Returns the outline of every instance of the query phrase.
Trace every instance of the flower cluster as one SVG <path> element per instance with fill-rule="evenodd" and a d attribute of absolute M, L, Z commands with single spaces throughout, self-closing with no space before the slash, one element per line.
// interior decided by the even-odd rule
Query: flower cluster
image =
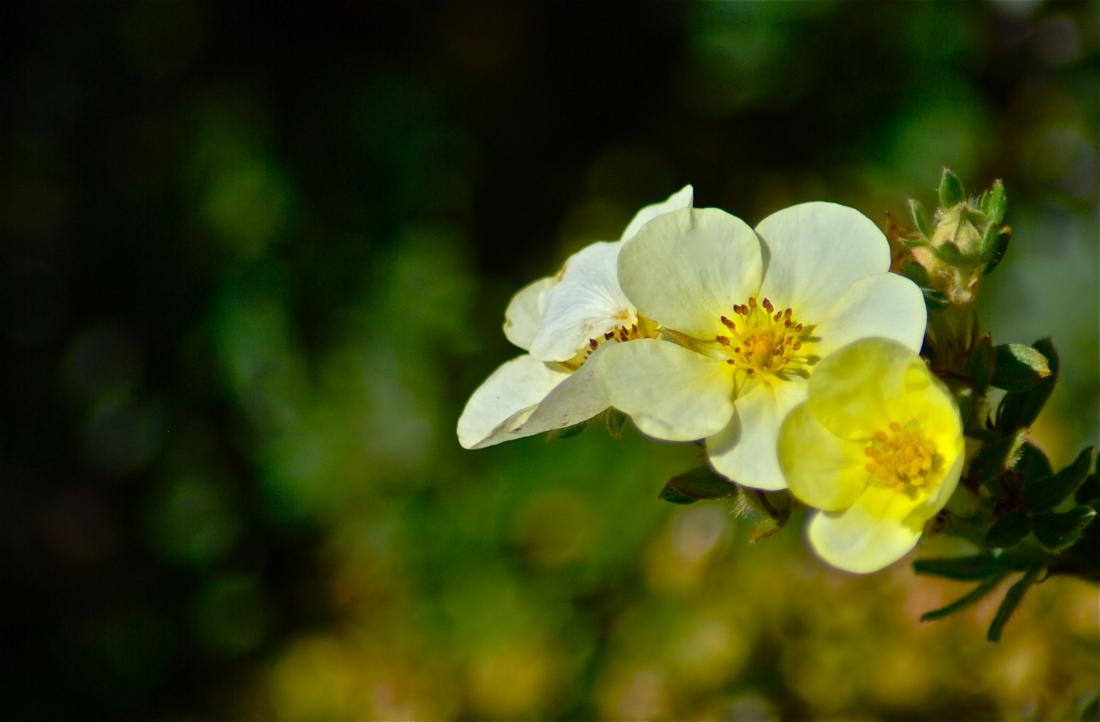
<path fill-rule="evenodd" d="M 962 427 L 954 399 L 918 357 L 928 318 L 921 288 L 890 270 L 891 246 L 876 224 L 854 209 L 832 203 L 810 202 L 780 210 L 753 227 L 723 210 L 693 207 L 690 185 L 663 202 L 641 209 L 617 242 L 596 242 L 573 255 L 556 275 L 533 282 L 515 295 L 505 315 L 504 334 L 527 353 L 502 365 L 474 393 L 458 423 L 459 441 L 471 449 L 578 424 L 612 407 L 629 416 L 640 431 L 662 441 L 702 441 L 712 469 L 741 487 L 771 491 L 784 489 L 818 511 L 809 525 L 809 542 L 825 561 L 856 573 L 876 570 L 900 558 L 915 544 L 926 521 L 943 508 L 959 480 L 963 459 Z"/>

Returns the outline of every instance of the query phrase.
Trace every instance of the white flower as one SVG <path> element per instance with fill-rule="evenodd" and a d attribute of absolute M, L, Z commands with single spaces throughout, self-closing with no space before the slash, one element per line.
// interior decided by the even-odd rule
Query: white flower
<path fill-rule="evenodd" d="M 504 333 L 511 342 L 529 352 L 504 363 L 472 394 L 457 424 L 459 443 L 466 448 L 480 448 L 577 424 L 603 411 L 608 405 L 594 378 L 595 359 L 603 354 L 607 340 L 623 341 L 656 336 L 656 327 L 639 313 L 620 288 L 617 278 L 618 251 L 649 221 L 664 213 L 692 206 L 693 189 L 689 184 L 666 200 L 641 209 L 627 226 L 619 242 L 595 242 L 571 256 L 557 275 L 540 279 L 519 290 L 505 312 Z"/>
<path fill-rule="evenodd" d="M 779 427 L 789 410 L 806 398 L 808 380 L 819 360 L 834 350 L 865 336 L 887 337 L 918 351 L 924 334 L 926 314 L 921 292 L 910 280 L 888 272 L 890 254 L 887 240 L 873 222 L 852 208 L 815 201 L 778 211 L 760 223 L 755 232 L 741 220 L 718 209 L 685 209 L 663 215 L 646 225 L 619 255 L 619 281 L 641 315 L 661 324 L 663 340 L 643 340 L 607 349 L 596 370 L 599 384 L 611 404 L 629 415 L 643 432 L 661 439 L 681 441 L 705 438 L 709 459 L 716 470 L 743 485 L 775 490 L 786 486 L 775 452 Z"/>

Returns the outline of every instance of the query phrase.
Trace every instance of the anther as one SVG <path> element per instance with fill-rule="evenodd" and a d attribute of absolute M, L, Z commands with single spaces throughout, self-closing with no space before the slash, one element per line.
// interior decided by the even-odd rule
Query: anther
<path fill-rule="evenodd" d="M 772 304 L 769 299 L 765 297 L 763 300 L 762 304 L 765 309 L 770 315 L 774 309 Z"/>
<path fill-rule="evenodd" d="M 722 335 L 718 335 L 714 338 L 720 345 L 728 346 L 731 342 L 730 338 Z"/>

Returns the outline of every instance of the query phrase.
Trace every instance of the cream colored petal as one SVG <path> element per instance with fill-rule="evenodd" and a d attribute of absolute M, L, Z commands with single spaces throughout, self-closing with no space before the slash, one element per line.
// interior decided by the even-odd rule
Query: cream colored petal
<path fill-rule="evenodd" d="M 778 443 L 779 462 L 792 494 L 807 505 L 829 511 L 839 511 L 851 506 L 860 496 L 868 484 L 869 474 L 866 470 L 865 443 L 844 440 L 831 433 L 818 423 L 805 404 L 800 404 L 788 414 L 781 428 Z"/>
<path fill-rule="evenodd" d="M 831 432 L 846 439 L 854 440 L 870 438 L 875 432 L 886 427 L 893 418 L 890 410 L 901 393 L 907 374 L 924 372 L 923 362 L 915 352 L 898 342 L 886 339 L 871 338 L 860 340 L 841 348 L 827 356 L 816 366 L 809 382 L 808 408 L 818 421 Z"/>
<path fill-rule="evenodd" d="M 674 441 L 688 441 L 709 436 L 724 427 L 733 413 L 732 392 L 732 378 L 725 364 L 666 341 L 644 339 L 608 345 L 596 369 L 596 377 L 609 404 L 630 415 L 640 430 L 653 437 Z"/>
<path fill-rule="evenodd" d="M 505 312 L 505 320 L 503 326 L 504 333 L 510 342 L 525 350 L 529 350 L 542 322 L 546 309 L 546 293 L 557 281 L 552 277 L 544 277 L 525 286 L 513 296 Z"/>
<path fill-rule="evenodd" d="M 887 239 L 872 221 L 854 209 L 834 203 L 812 202 L 796 205 L 773 213 L 758 224 L 756 230 L 767 250 L 768 257 L 760 295 L 770 298 L 778 307 L 792 306 L 799 318 L 814 323 L 852 283 L 867 276 L 888 271 L 890 255 Z"/>
<path fill-rule="evenodd" d="M 630 326 L 636 319 L 634 308 L 620 288 L 617 277 L 617 263 L 621 242 L 600 242 L 591 244 L 568 259 L 560 282 L 547 290 L 545 315 L 530 348 L 533 356 L 545 361 L 568 361 L 592 339 L 598 339 L 606 333 L 623 325 Z"/>
<path fill-rule="evenodd" d="M 833 566 L 850 572 L 867 573 L 879 570 L 899 560 L 915 546 L 921 535 L 923 524 L 912 525 L 901 519 L 878 516 L 866 507 L 862 499 L 841 512 L 817 512 L 808 525 L 807 535 L 811 546 L 820 557 Z"/>
<path fill-rule="evenodd" d="M 609 406 L 596 380 L 596 371 L 603 355 L 610 346 L 605 345 L 592 354 L 584 364 L 550 392 L 516 431 L 523 436 L 531 435 L 568 427 L 589 419 L 605 410 Z"/>
<path fill-rule="evenodd" d="M 654 218 L 665 213 L 683 208 L 690 208 L 693 204 L 693 187 L 689 184 L 670 196 L 664 201 L 646 206 L 639 210 L 627 226 L 620 238 L 624 241 L 632 239 L 644 225 Z"/>
<path fill-rule="evenodd" d="M 814 347 L 815 352 L 823 356 L 847 344 L 866 337 L 878 337 L 894 340 L 915 351 L 919 351 L 922 345 L 927 317 L 927 312 L 922 293 L 912 281 L 893 273 L 881 273 L 855 281 L 835 302 L 813 333 L 822 340 Z"/>
<path fill-rule="evenodd" d="M 779 382 L 773 387 L 761 385 L 736 398 L 734 418 L 721 432 L 707 439 L 707 451 L 711 465 L 720 473 L 742 485 L 767 490 L 785 489 L 787 485 L 779 464 L 777 449 L 780 428 L 788 412 L 806 399 L 807 384 L 800 380 Z"/>
<path fill-rule="evenodd" d="M 530 414 L 539 403 L 569 376 L 568 372 L 541 362 L 527 354 L 508 361 L 497 369 L 474 391 L 458 421 L 457 430 L 460 445 L 469 449 L 485 447 L 525 435 L 513 433 Z"/>
<path fill-rule="evenodd" d="M 761 246 L 753 231 L 741 220 L 718 209 L 691 209 L 685 208 L 658 216 L 645 225 L 629 243 L 625 243 L 619 257 L 618 276 L 626 295 L 644 315 L 667 327 L 698 338 L 712 338 L 720 325 L 719 316 L 731 313 L 733 303 L 741 303 L 758 290 L 762 271 Z"/>

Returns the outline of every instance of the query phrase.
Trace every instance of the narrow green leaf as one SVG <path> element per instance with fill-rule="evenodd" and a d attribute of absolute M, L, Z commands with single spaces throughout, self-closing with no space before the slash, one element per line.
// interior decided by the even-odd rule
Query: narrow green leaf
<path fill-rule="evenodd" d="M 929 277 L 925 268 L 916 262 L 908 261 L 902 264 L 901 269 L 903 275 L 911 280 L 919 286 L 927 286 L 929 282 Z"/>
<path fill-rule="evenodd" d="M 668 480 L 659 497 L 667 501 L 672 501 L 676 498 L 682 497 L 691 501 L 677 501 L 673 503 L 688 503 L 692 501 L 734 497 L 738 492 L 738 487 L 706 466 L 702 466 L 679 474 Z M 667 497 L 665 490 L 671 490 Z M 672 497 L 672 492 L 679 496 Z"/>
<path fill-rule="evenodd" d="M 965 200 L 965 192 L 960 180 L 950 169 L 945 167 L 943 171 L 938 189 L 938 194 L 941 206 L 946 209 L 957 205 Z"/>
<path fill-rule="evenodd" d="M 695 503 L 698 499 L 692 498 L 685 495 L 680 492 L 673 487 L 666 484 L 661 490 L 657 499 L 680 505 L 686 505 Z"/>
<path fill-rule="evenodd" d="M 983 258 L 987 258 L 992 251 L 1002 230 L 996 224 L 990 223 L 985 229 L 982 235 L 980 246 L 980 253 Z"/>
<path fill-rule="evenodd" d="M 582 433 L 588 426 L 591 420 L 587 420 L 577 424 L 563 428 L 550 431 L 546 435 L 546 441 L 550 442 L 574 437 Z"/>
<path fill-rule="evenodd" d="M 1077 541 L 1086 527 L 1093 521 L 1097 514 L 1096 510 L 1090 507 L 1076 507 L 1065 512 L 1050 512 L 1034 516 L 1034 535 L 1043 547 L 1053 552 L 1057 552 L 1067 548 Z"/>
<path fill-rule="evenodd" d="M 1082 484 L 1076 491 L 1074 499 L 1078 505 L 1088 505 L 1100 498 L 1100 480 L 1095 473 L 1088 476 Z"/>
<path fill-rule="evenodd" d="M 1072 463 L 1052 476 L 1025 478 L 1020 496 L 1025 505 L 1035 512 L 1043 512 L 1051 510 L 1076 491 L 1086 478 L 1091 464 L 1092 447 L 1086 447 Z"/>
<path fill-rule="evenodd" d="M 997 419 L 997 429 L 1003 432 L 1030 426 L 1038 416 L 1049 397 L 1057 380 L 1059 366 L 1058 355 L 1050 339 L 1046 337 L 1031 346 L 1046 357 L 1051 374 L 1026 391 L 1007 393 L 1000 403 Z"/>
<path fill-rule="evenodd" d="M 1026 572 L 1023 577 L 1010 587 L 996 613 L 987 633 L 987 639 L 992 642 L 1000 641 L 1005 624 L 1019 605 L 1027 591 L 1035 582 L 1039 574 L 1041 567 L 1034 567 Z"/>
<path fill-rule="evenodd" d="M 958 612 L 972 605 L 986 596 L 999 585 L 1007 574 L 998 573 L 984 580 L 972 590 L 955 601 L 941 608 L 924 613 L 920 618 L 921 622 L 936 620 Z"/>
<path fill-rule="evenodd" d="M 1016 455 L 1016 459 L 1011 468 L 1023 479 L 1036 478 L 1045 478 L 1053 475 L 1053 470 L 1049 461 L 1046 456 L 1040 449 L 1029 442 L 1025 442 Z"/>
<path fill-rule="evenodd" d="M 605 413 L 604 421 L 608 432 L 613 438 L 617 439 L 621 438 L 627 417 L 623 412 L 613 408 L 609 408 Z"/>
<path fill-rule="evenodd" d="M 1001 179 L 996 179 L 988 193 L 983 195 L 983 199 L 981 205 L 981 209 L 984 214 L 989 217 L 993 224 L 999 224 L 1003 222 L 1005 216 L 1007 205 L 1007 198 L 1005 188 Z"/>
<path fill-rule="evenodd" d="M 1011 227 L 1005 226 L 998 233 L 989 251 L 982 256 L 985 258 L 985 265 L 983 269 L 983 275 L 989 275 L 995 270 L 1002 260 L 1006 253 L 1012 234 Z"/>
<path fill-rule="evenodd" d="M 1007 548 L 1017 545 L 1031 530 L 1031 519 L 1027 512 L 1022 510 L 1015 510 L 1004 515 L 991 526 L 986 536 L 986 542 L 987 546 L 999 548 Z"/>
<path fill-rule="evenodd" d="M 1009 561 L 994 553 L 990 552 L 971 556 L 961 557 L 924 559 L 914 561 L 913 566 L 915 573 L 961 580 L 977 580 L 984 579 L 992 575 L 1006 571 L 1011 568 Z"/>
<path fill-rule="evenodd" d="M 1080 722 L 1100 722 L 1100 695 L 1094 695 L 1082 708 L 1080 718 Z"/>
<path fill-rule="evenodd" d="M 926 238 L 930 238 L 933 234 L 933 226 L 930 218 L 923 204 L 918 199 L 909 199 L 909 206 L 910 210 L 916 229 Z"/>
<path fill-rule="evenodd" d="M 992 380 L 994 386 L 1010 391 L 1026 391 L 1043 379 L 1051 376 L 1051 371 L 1047 358 L 1035 348 L 1021 344 L 1001 344 L 996 347 L 995 352 L 996 362 Z"/>
<path fill-rule="evenodd" d="M 960 265 L 963 260 L 963 254 L 957 245 L 951 241 L 947 241 L 933 248 L 933 250 L 939 259 L 948 264 L 953 265 Z"/>
<path fill-rule="evenodd" d="M 1023 431 L 1001 437 L 984 444 L 972 460 L 969 471 L 969 478 L 983 485 L 1000 476 L 1016 458 L 1016 454 L 1022 446 L 1025 438 Z"/>
<path fill-rule="evenodd" d="M 785 527 L 785 522 L 781 523 L 777 520 L 769 516 L 765 516 L 757 521 L 750 530 L 748 537 L 749 542 L 754 544 L 767 539 L 781 531 Z"/>

